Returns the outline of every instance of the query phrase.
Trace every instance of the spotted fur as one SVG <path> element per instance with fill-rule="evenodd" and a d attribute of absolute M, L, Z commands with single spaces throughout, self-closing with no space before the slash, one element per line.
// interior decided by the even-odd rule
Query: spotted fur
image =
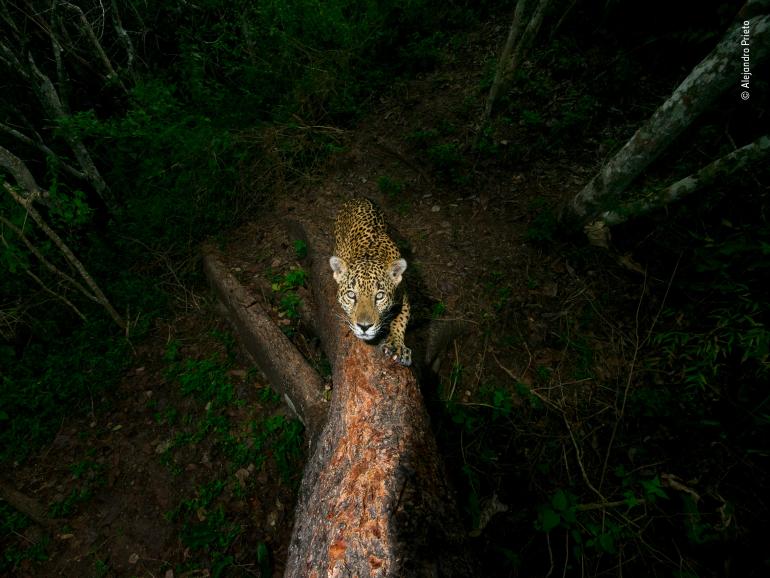
<path fill-rule="evenodd" d="M 368 341 L 375 340 L 387 331 L 387 335 L 381 347 L 385 354 L 403 365 L 411 365 L 411 351 L 404 343 L 404 336 L 410 313 L 409 301 L 405 292 L 399 288 L 407 263 L 401 256 L 397 247 L 387 233 L 384 219 L 380 211 L 368 199 L 356 198 L 344 204 L 338 214 L 335 226 L 335 250 L 330 263 L 338 288 L 337 298 L 347 317 L 347 322 L 356 337 Z"/>

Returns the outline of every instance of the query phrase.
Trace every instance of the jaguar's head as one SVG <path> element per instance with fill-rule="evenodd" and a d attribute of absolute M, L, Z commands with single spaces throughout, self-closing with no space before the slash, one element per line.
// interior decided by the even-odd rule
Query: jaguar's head
<path fill-rule="evenodd" d="M 356 337 L 367 341 L 375 338 L 387 321 L 389 311 L 394 304 L 395 291 L 401 280 L 408 263 L 402 258 L 396 259 L 386 265 L 365 258 L 349 264 L 341 257 L 331 256 L 330 263 L 334 278 L 338 285 L 337 299 L 347 316 L 347 322 Z"/>

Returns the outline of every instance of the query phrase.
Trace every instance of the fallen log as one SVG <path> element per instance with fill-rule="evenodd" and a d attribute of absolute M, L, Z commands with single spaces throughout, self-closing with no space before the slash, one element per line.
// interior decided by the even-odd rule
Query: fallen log
<path fill-rule="evenodd" d="M 305 425 L 307 438 L 311 447 L 321 429 L 329 405 L 323 396 L 324 385 L 322 379 L 262 308 L 257 297 L 241 284 L 222 261 L 219 252 L 208 246 L 203 248 L 203 268 L 209 282 L 227 311 L 227 316 L 235 328 L 244 349 L 267 377 L 274 389 L 282 395 L 287 404 Z"/>
<path fill-rule="evenodd" d="M 294 233 L 304 238 L 310 251 L 312 286 L 316 311 L 314 316 L 321 342 L 333 368 L 333 391 L 328 417 L 305 469 L 300 489 L 285 577 L 362 576 L 466 576 L 474 574 L 462 547 L 463 534 L 452 493 L 449 489 L 414 372 L 386 358 L 379 349 L 354 338 L 341 319 L 335 287 L 328 261 L 332 246 L 327 233 L 308 223 L 294 224 Z"/>

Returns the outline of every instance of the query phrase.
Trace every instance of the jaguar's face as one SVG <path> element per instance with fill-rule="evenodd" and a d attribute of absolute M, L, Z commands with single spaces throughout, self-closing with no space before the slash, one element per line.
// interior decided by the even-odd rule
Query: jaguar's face
<path fill-rule="evenodd" d="M 347 322 L 356 337 L 367 341 L 375 338 L 387 321 L 389 311 L 393 305 L 395 290 L 401 280 L 406 267 L 406 260 L 398 258 L 388 265 L 366 260 L 362 260 L 349 265 L 341 258 L 334 256 L 329 260 L 338 286 L 337 298 L 347 316 Z"/>

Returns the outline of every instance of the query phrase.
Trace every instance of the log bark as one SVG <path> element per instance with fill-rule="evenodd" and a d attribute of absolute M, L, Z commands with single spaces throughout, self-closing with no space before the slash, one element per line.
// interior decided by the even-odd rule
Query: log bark
<path fill-rule="evenodd" d="M 463 535 L 452 492 L 448 486 L 417 381 L 412 371 L 389 360 L 378 349 L 354 338 L 340 318 L 335 286 L 328 263 L 331 247 L 329 236 L 312 225 L 303 224 L 312 258 L 311 271 L 320 338 L 333 367 L 334 388 L 328 417 L 315 449 L 306 466 L 300 490 L 285 576 L 298 578 L 334 576 L 389 577 L 420 576 L 467 576 L 475 575 L 462 548 Z"/>
<path fill-rule="evenodd" d="M 305 425 L 307 438 L 312 449 L 319 434 L 327 412 L 328 404 L 323 396 L 324 384 L 322 379 L 261 307 L 256 296 L 252 294 L 239 282 L 222 261 L 218 253 L 211 247 L 204 247 L 203 254 L 204 272 L 222 304 L 226 307 L 229 318 L 233 324 L 246 351 L 265 374 L 273 387 L 282 395 L 287 404 Z"/>
<path fill-rule="evenodd" d="M 624 192 L 635 178 L 645 169 L 703 112 L 710 106 L 730 87 L 740 90 L 741 69 L 742 65 L 741 30 L 739 22 L 734 23 L 713 51 L 701 61 L 650 118 L 571 201 L 561 216 L 568 219 L 572 218 L 584 224 L 593 220 L 611 202 Z M 753 69 L 767 54 L 770 43 L 770 15 L 764 14 L 750 19 L 751 64 Z M 750 1 L 743 8 L 737 20 L 743 20 L 742 14 L 759 3 Z"/>

